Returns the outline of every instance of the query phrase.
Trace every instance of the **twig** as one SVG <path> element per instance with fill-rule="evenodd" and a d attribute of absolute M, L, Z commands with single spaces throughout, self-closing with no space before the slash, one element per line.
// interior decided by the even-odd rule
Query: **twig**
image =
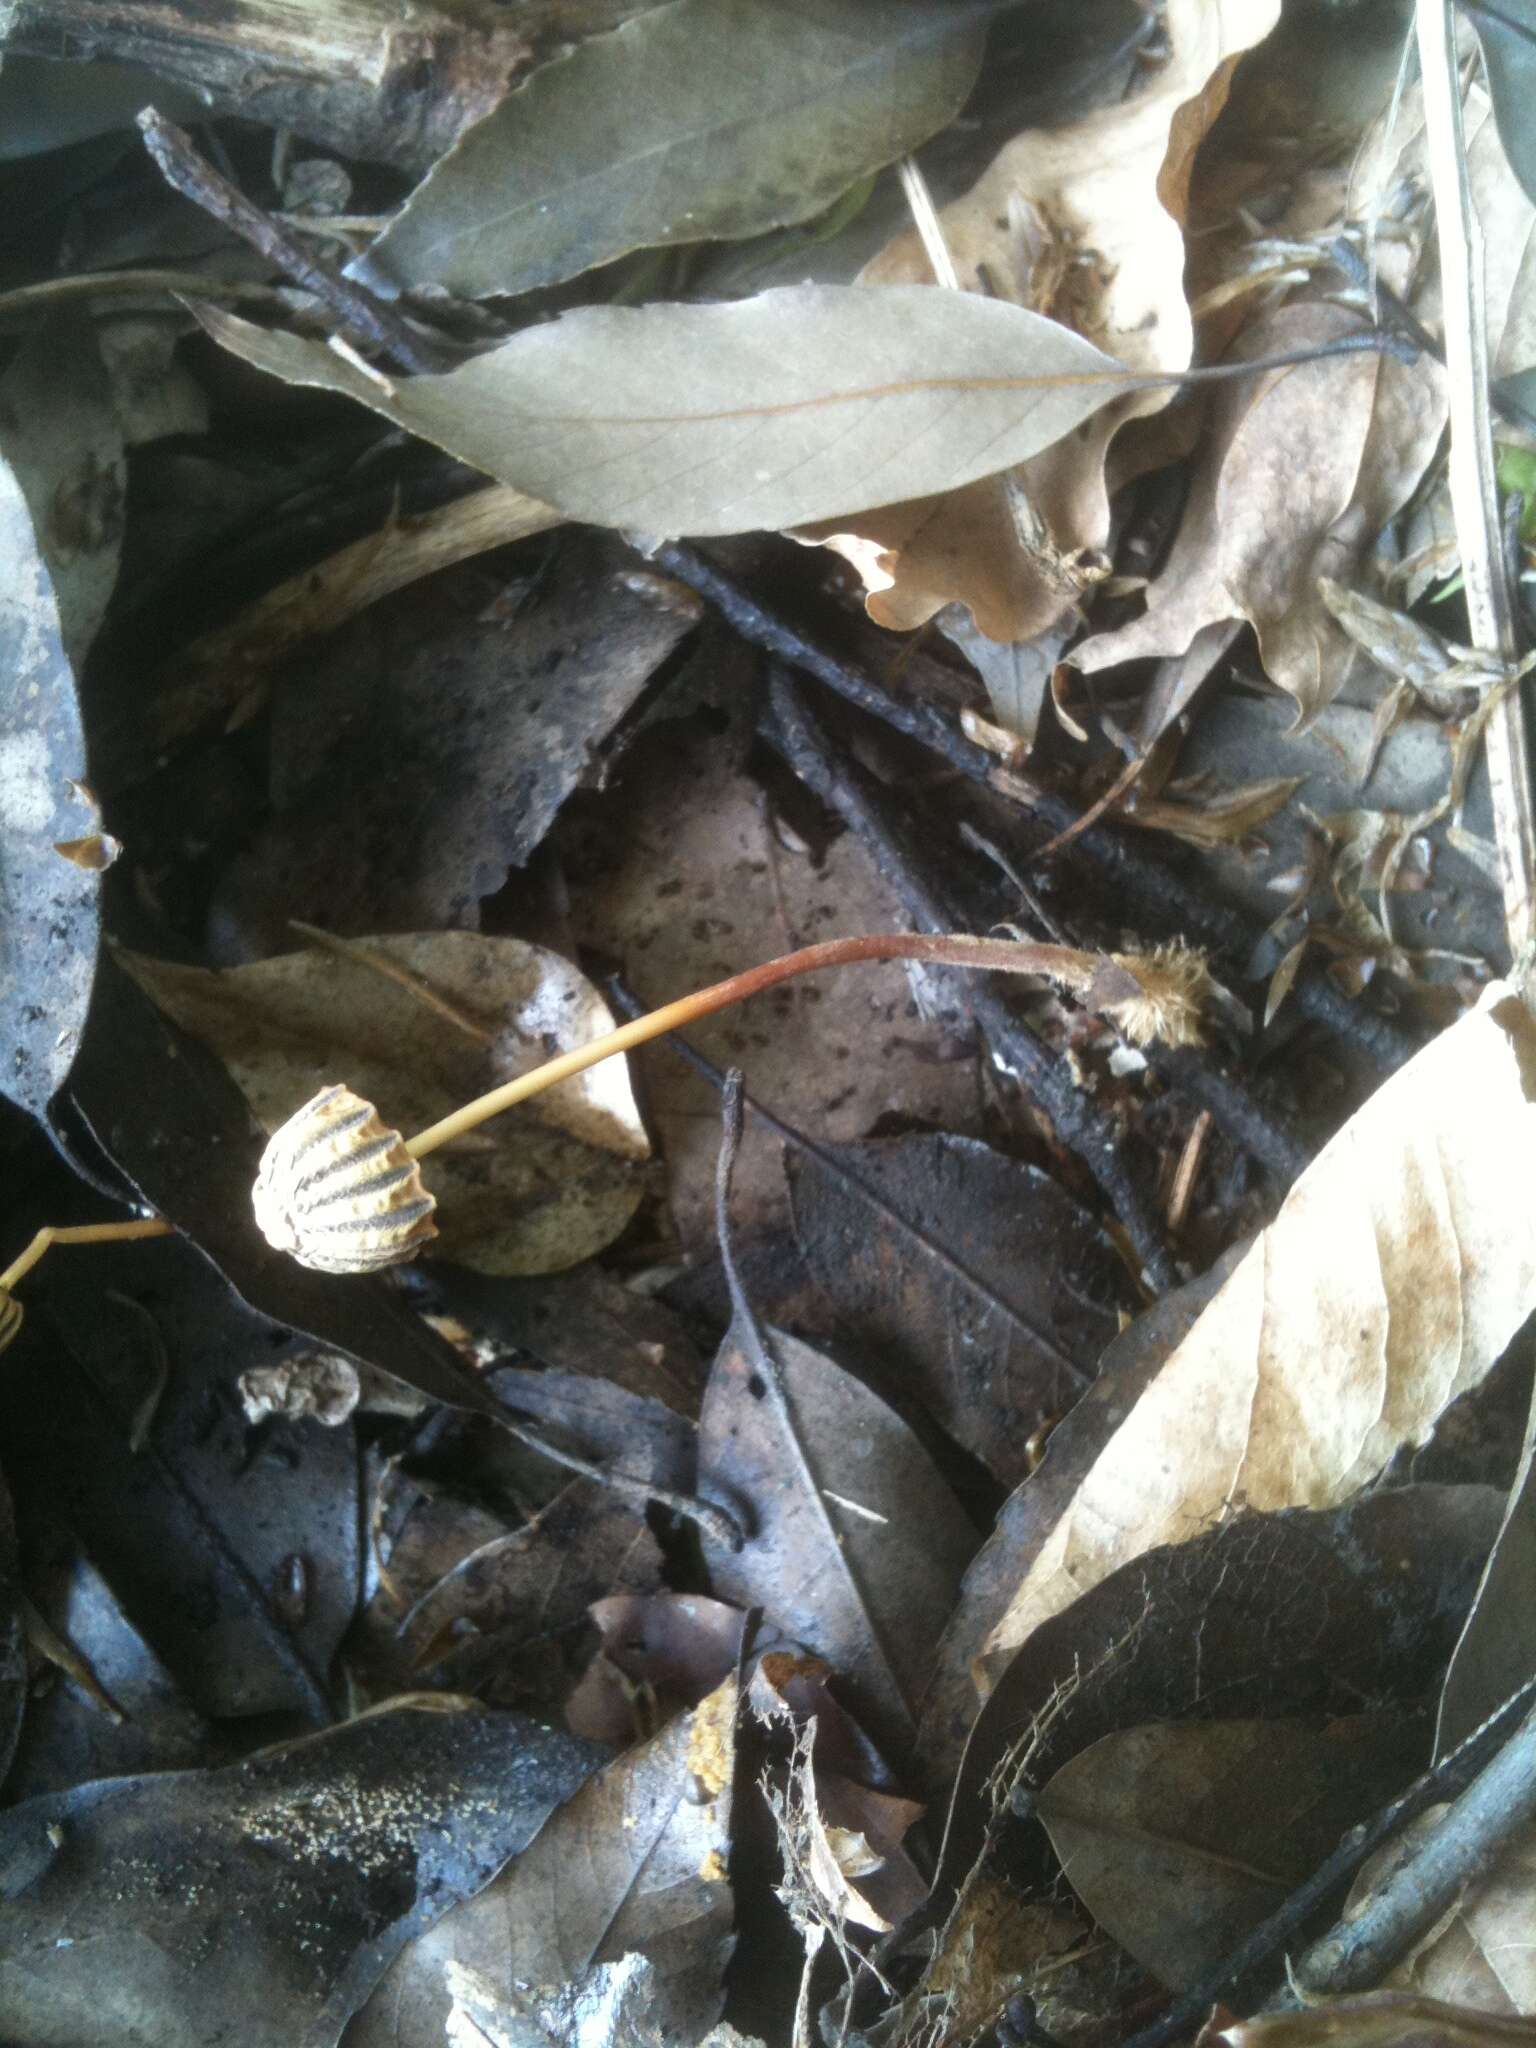
<path fill-rule="evenodd" d="M 1011 999 L 999 988 L 982 984 L 965 987 L 963 999 L 998 1059 L 1008 1066 L 1048 1115 L 1062 1143 L 1081 1157 L 1122 1223 L 1153 1287 L 1163 1292 L 1176 1284 L 1176 1275 L 1153 1208 L 1127 1169 L 1119 1133 L 1075 1085 L 1061 1062 L 1031 1032 Z M 860 836 L 920 927 L 943 931 L 965 920 L 942 883 L 924 871 L 884 792 L 853 762 L 838 762 L 784 670 L 774 676 L 772 696 L 777 738 L 788 761 L 800 778 Z"/>
<path fill-rule="evenodd" d="M 1049 791 L 1000 772 L 995 757 L 968 739 L 932 705 L 898 700 L 853 662 L 843 660 L 736 581 L 697 549 L 671 542 L 645 557 L 704 596 L 741 637 L 779 656 L 859 708 L 928 749 L 966 777 L 1029 811 L 1051 833 L 1077 823 L 1077 807 Z M 1245 962 L 1261 934 L 1258 925 L 1187 884 L 1177 873 L 1111 828 L 1094 827 L 1074 841 L 1073 856 L 1106 877 L 1129 920 L 1151 935 L 1179 933 Z M 1348 1001 L 1326 975 L 1303 968 L 1292 995 L 1302 1013 L 1365 1053 L 1381 1070 L 1393 1071 L 1414 1054 L 1415 1042 L 1391 1022 Z"/>
<path fill-rule="evenodd" d="M 1293 1934 L 1390 1838 L 1428 1809 L 1460 1794 L 1498 1753 L 1536 1701 L 1536 1678 L 1532 1678 L 1463 1742 L 1364 1825 L 1351 1831 L 1332 1855 L 1265 1920 L 1151 2024 L 1130 2037 L 1121 2048 L 1163 2048 L 1200 2027 L 1213 2007 L 1283 1949 Z"/>
<path fill-rule="evenodd" d="M 744 1533 L 728 1511 L 710 1500 L 672 1490 L 626 1473 L 608 1463 L 590 1460 L 553 1442 L 547 1437 L 513 1420 L 503 1404 L 502 1426 L 526 1446 L 552 1462 L 611 1491 L 643 1501 L 654 1502 L 693 1522 L 711 1539 L 733 1553 L 743 1548 Z"/>
<path fill-rule="evenodd" d="M 1370 1897 L 1351 1920 L 1342 1923 L 1310 1948 L 1297 1968 L 1285 2002 L 1375 1988 L 1385 1973 L 1433 1926 L 1466 1888 L 1488 1872 L 1518 1831 L 1536 1816 L 1536 1713 L 1536 1708 L 1397 1870 Z"/>
<path fill-rule="evenodd" d="M 1450 0 L 1416 0 L 1416 25 L 1423 89 L 1424 117 L 1439 248 L 1450 419 L 1449 487 L 1462 564 L 1472 645 L 1508 667 L 1518 658 L 1514 603 L 1505 567 L 1489 405 L 1485 293 L 1482 234 L 1467 175 L 1454 11 Z M 1533 814 L 1525 707 L 1520 690 L 1510 691 L 1489 722 L 1485 739 L 1506 923 L 1512 959 L 1522 967 L 1536 932 L 1536 818 Z"/>
<path fill-rule="evenodd" d="M 288 277 L 321 300 L 339 325 L 366 348 L 384 354 L 412 373 L 430 373 L 445 366 L 398 313 L 321 261 L 296 234 L 254 204 L 200 153 L 182 129 L 149 107 L 137 117 L 148 151 L 170 185 L 248 243 Z"/>

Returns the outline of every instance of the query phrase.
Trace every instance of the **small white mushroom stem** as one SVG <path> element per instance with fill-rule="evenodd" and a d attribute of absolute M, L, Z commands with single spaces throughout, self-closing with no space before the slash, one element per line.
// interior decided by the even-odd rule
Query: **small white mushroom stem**
<path fill-rule="evenodd" d="M 148 1239 L 172 1234 L 173 1226 L 162 1218 L 155 1217 L 122 1222 L 63 1227 L 46 1226 L 38 1231 L 26 1249 L 0 1275 L 0 1296 L 7 1294 L 23 1278 L 32 1271 L 52 1246 L 90 1244 Z"/>
<path fill-rule="evenodd" d="M 801 975 L 858 962 L 896 960 L 1045 976 L 1091 1006 L 1112 1012 L 1156 996 L 1148 980 L 1156 975 L 1159 960 L 1085 952 L 1062 946 L 1015 939 L 955 935 L 875 934 L 826 941 L 780 957 L 671 1002 L 482 1095 L 406 1141 L 406 1150 L 418 1160 L 509 1108 L 606 1060 Z M 1195 1036 L 1193 987 L 1183 992 L 1184 1042 Z"/>

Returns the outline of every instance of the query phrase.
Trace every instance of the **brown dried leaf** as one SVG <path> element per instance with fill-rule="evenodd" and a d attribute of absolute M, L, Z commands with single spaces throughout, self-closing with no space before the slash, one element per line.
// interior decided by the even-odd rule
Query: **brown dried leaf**
<path fill-rule="evenodd" d="M 514 940 L 456 931 L 368 939 L 363 946 L 444 998 L 496 1040 L 493 1047 L 464 1034 L 394 981 L 332 951 L 288 954 L 220 972 L 124 954 L 134 977 L 179 1025 L 217 1050 L 269 1133 L 320 1087 L 340 1076 L 378 1106 L 387 1124 L 409 1136 L 498 1081 L 614 1027 L 611 1012 L 579 970 L 553 952 Z M 497 1121 L 437 1154 L 424 1176 L 439 1200 L 443 1254 L 488 1273 L 560 1271 L 601 1250 L 626 1225 L 643 1192 L 635 1167 L 650 1151 L 622 1061 L 611 1061 L 539 1097 L 527 1114 Z"/>
<path fill-rule="evenodd" d="M 1069 1882 L 1092 1918 L 1167 1986 L 1177 1989 L 1199 1977 L 1259 1924 L 1330 1853 L 1343 1833 L 1396 1791 L 1424 1762 L 1423 1734 L 1398 1718 L 1373 1714 L 1321 1727 L 1302 1721 L 1257 1719 L 1148 1724 L 1106 1736 L 1061 1767 L 1041 1790 L 1038 1811 Z"/>
<path fill-rule="evenodd" d="M 1471 1011 L 1393 1076 L 1318 1156 L 1264 1232 L 1109 1439 L 1047 1536 L 983 1646 L 976 1676 L 988 1689 L 1009 1656 L 1041 1626 L 1126 1561 L 1158 1545 L 1186 1541 L 1234 1509 L 1327 1508 L 1360 1491 L 1402 1446 L 1423 1442 L 1447 1403 L 1482 1378 L 1536 1302 L 1536 1026 L 1509 987 L 1494 985 Z"/>
<path fill-rule="evenodd" d="M 1218 619 L 1247 619 L 1255 626 L 1268 676 L 1295 699 L 1304 722 L 1337 694 L 1359 656 L 1318 589 L 1323 577 L 1358 588 L 1365 580 L 1366 551 L 1412 496 L 1438 446 L 1445 416 L 1443 373 L 1425 358 L 1413 365 L 1364 357 L 1319 363 L 1224 392 L 1215 403 L 1211 446 L 1173 553 L 1151 590 L 1143 618 L 1083 643 L 1072 659 L 1089 672 L 1143 656 L 1180 654 L 1200 628 Z M 1321 179 L 1298 181 L 1292 209 L 1272 232 L 1331 238 L 1344 223 L 1327 219 L 1332 200 L 1370 231 L 1376 269 L 1433 332 L 1439 326 L 1439 286 L 1433 264 L 1418 271 L 1427 178 L 1421 101 L 1416 87 L 1382 117 L 1362 149 Z M 1474 87 L 1466 108 L 1467 163 L 1486 248 L 1485 296 L 1493 373 L 1513 372 L 1536 358 L 1536 297 L 1529 288 L 1536 257 L 1536 211 L 1507 166 L 1484 93 Z M 1245 332 L 1238 354 L 1251 356 L 1326 338 L 1359 324 L 1336 309 L 1302 301 L 1264 315 Z"/>
<path fill-rule="evenodd" d="M 733 1903 L 725 1865 L 730 1839 L 737 1689 L 733 1678 L 646 1743 L 622 1756 L 586 1784 L 482 1893 L 449 1913 L 399 1958 L 353 2023 L 348 2048 L 437 2048 L 450 2005 L 454 1965 L 471 1969 L 496 1986 L 512 2014 L 538 2016 L 543 2006 L 602 1983 L 605 1969 L 639 1953 L 658 1973 L 665 2040 L 697 2039 L 718 2017 L 723 1998 L 721 1979 L 732 1945 Z"/>
<path fill-rule="evenodd" d="M 1029 129 L 1007 144 L 970 192 L 939 215 L 962 287 L 973 292 L 988 289 L 1062 321 L 1138 371 L 1180 370 L 1190 362 L 1193 330 L 1183 288 L 1183 232 L 1190 160 L 1200 139 L 1221 109 L 1237 54 L 1267 36 L 1280 11 L 1272 0 L 1172 0 L 1164 16 L 1172 55 L 1137 96 L 1058 129 Z M 1032 638 L 1066 613 L 1083 586 L 1081 575 L 1021 547 L 1004 480 L 990 478 L 942 496 L 888 505 L 861 517 L 851 532 L 882 550 L 868 602 L 869 615 L 888 628 L 919 626 L 950 600 L 968 605 L 982 633 L 1001 642 Z M 1172 391 L 1133 394 L 1102 410 L 1086 428 L 1025 464 L 1018 478 L 1064 560 L 1101 551 L 1109 536 L 1109 501 L 1104 469 L 1110 443 L 1126 420 L 1166 405 Z M 911 230 L 895 239 L 861 274 L 866 284 L 930 283 L 932 274 L 917 235 Z"/>

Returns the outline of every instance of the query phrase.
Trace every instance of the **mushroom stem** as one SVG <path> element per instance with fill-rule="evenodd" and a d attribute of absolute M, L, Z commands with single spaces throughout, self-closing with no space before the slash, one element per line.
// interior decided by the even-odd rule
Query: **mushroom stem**
<path fill-rule="evenodd" d="M 45 1226 L 38 1231 L 28 1246 L 0 1276 L 0 1295 L 6 1294 L 37 1265 L 51 1246 L 139 1240 L 171 1235 L 174 1227 L 163 1218 L 153 1217 L 123 1222 L 64 1227 Z"/>
<path fill-rule="evenodd" d="M 478 1097 L 406 1141 L 405 1150 L 418 1160 L 505 1110 L 597 1064 L 801 975 L 863 961 L 904 960 L 963 968 L 1044 975 L 1094 1007 L 1113 1009 L 1151 995 L 1138 970 L 1153 963 L 1031 941 L 963 935 L 877 934 L 833 940 L 802 948 L 671 1002 L 580 1047 L 556 1057 Z M 1193 1036 L 1193 1002 L 1185 1025 Z"/>

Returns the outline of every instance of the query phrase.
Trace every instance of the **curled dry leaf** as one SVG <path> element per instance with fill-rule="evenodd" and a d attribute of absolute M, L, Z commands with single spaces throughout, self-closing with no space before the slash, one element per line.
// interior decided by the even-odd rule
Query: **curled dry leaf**
<path fill-rule="evenodd" d="M 904 1743 L 911 1737 L 916 1702 L 929 1676 L 933 1651 L 976 1538 L 942 1476 L 907 1425 L 878 1397 L 826 1357 L 794 1339 L 772 1332 L 773 1384 L 733 1330 L 723 1344 L 707 1388 L 700 1428 L 699 1491 L 744 1515 L 749 1536 L 740 1553 L 711 1552 L 711 1583 L 716 1594 L 743 1607 L 760 1606 L 791 1636 L 825 1656 L 844 1679 L 862 1720 Z"/>
<path fill-rule="evenodd" d="M 564 61 L 548 64 L 461 139 L 426 177 L 355 270 L 365 282 L 391 292 L 431 286 L 461 297 L 515 294 L 560 282 L 636 248 L 750 236 L 816 216 L 857 180 L 922 142 L 957 113 L 976 76 L 986 33 L 978 0 L 936 8 L 926 0 L 818 0 L 815 8 L 785 7 L 777 0 L 674 0 L 641 10 L 610 35 L 591 37 Z"/>
<path fill-rule="evenodd" d="M 1191 158 L 1223 104 L 1237 54 L 1263 40 L 1278 17 L 1277 0 L 1171 0 L 1164 17 L 1171 53 L 1138 94 L 1062 128 L 1026 130 L 1003 149 L 970 192 L 939 215 L 962 288 L 988 291 L 1063 322 L 1138 371 L 1178 371 L 1191 361 L 1192 326 L 1183 286 L 1183 232 Z M 882 506 L 851 528 L 863 545 L 845 547 L 870 582 L 869 614 L 888 628 L 917 627 L 951 600 L 969 607 L 981 632 L 998 642 L 1030 639 L 1064 615 L 1085 584 L 1069 564 L 1102 551 L 1110 533 L 1105 464 L 1111 441 L 1127 419 L 1167 404 L 1170 391 L 1131 394 L 1100 411 L 1089 426 L 1025 463 L 1017 479 L 1048 531 L 1052 555 L 1022 546 L 1004 482 L 991 477 L 951 493 Z M 896 238 L 861 274 L 865 284 L 930 283 L 932 272 L 915 231 Z"/>
<path fill-rule="evenodd" d="M 1150 592 L 1143 618 L 1083 643 L 1072 659 L 1089 672 L 1146 655 L 1180 655 L 1200 628 L 1223 618 L 1253 623 L 1267 672 L 1309 718 L 1336 695 L 1359 655 L 1318 588 L 1322 577 L 1357 586 L 1366 580 L 1366 554 L 1383 527 L 1408 503 L 1438 447 L 1445 416 L 1444 374 L 1424 357 L 1414 364 L 1363 356 L 1317 363 L 1224 391 L 1215 404 L 1208 452 L 1174 550 Z M 1326 193 L 1369 230 L 1376 270 L 1433 332 L 1439 325 L 1439 280 L 1420 260 L 1427 174 L 1421 99 L 1416 87 L 1385 115 L 1327 187 L 1301 180 L 1294 209 L 1273 232 L 1336 232 Z M 1536 298 L 1529 285 L 1536 254 L 1536 211 L 1508 166 L 1483 92 L 1473 87 L 1466 104 L 1467 168 L 1484 235 L 1486 320 L 1493 374 L 1516 372 L 1536 358 Z M 1250 356 L 1329 337 L 1351 324 L 1344 313 L 1321 304 L 1297 300 L 1261 317 L 1244 333 L 1240 353 Z"/>
<path fill-rule="evenodd" d="M 1028 459 L 1123 394 L 1134 374 L 1068 328 L 1013 305 L 908 285 L 879 290 L 804 284 L 729 304 L 589 307 L 527 330 L 448 373 L 395 383 L 311 340 L 266 330 L 206 306 L 199 315 L 212 336 L 243 359 L 289 382 L 347 394 L 402 427 L 575 519 L 667 536 L 723 534 L 784 527 L 959 486 Z"/>
<path fill-rule="evenodd" d="M 613 1028 L 612 1015 L 585 977 L 557 954 L 517 941 L 456 931 L 368 939 L 363 950 L 453 1006 L 494 1043 L 458 1029 L 401 983 L 333 951 L 290 954 L 221 972 L 124 955 L 134 976 L 177 1023 L 219 1052 L 265 1128 L 273 1131 L 320 1087 L 343 1075 L 399 1131 L 420 1130 L 491 1084 Z M 649 1150 L 622 1061 L 611 1061 L 541 1097 L 529 1115 L 493 1124 L 437 1154 L 423 1176 L 438 1199 L 443 1254 L 487 1272 L 522 1273 L 565 1269 L 603 1248 L 627 1223 L 643 1191 L 635 1168 Z"/>
<path fill-rule="evenodd" d="M 1180 1989 L 1213 1967 L 1329 1855 L 1344 1832 L 1401 1789 L 1424 1763 L 1423 1725 L 1386 1715 L 1361 1715 L 1325 1727 L 1304 1721 L 1263 1719 L 1152 1723 L 1105 1736 L 1059 1769 L 1041 1790 L 1038 1810 L 1068 1881 L 1093 1919 L 1169 1988 Z"/>
<path fill-rule="evenodd" d="M 1155 1546 L 1188 1540 L 1235 1509 L 1329 1508 L 1367 1485 L 1402 1446 L 1424 1442 L 1444 1407 L 1487 1374 L 1536 1301 L 1536 1022 L 1508 986 L 1494 985 L 1471 1011 L 1394 1075 L 1325 1148 L 1102 1449 L 1045 1539 L 983 1646 L 975 1674 L 986 1690 L 1011 1654 L 1041 1626 L 1118 1567 Z"/>

